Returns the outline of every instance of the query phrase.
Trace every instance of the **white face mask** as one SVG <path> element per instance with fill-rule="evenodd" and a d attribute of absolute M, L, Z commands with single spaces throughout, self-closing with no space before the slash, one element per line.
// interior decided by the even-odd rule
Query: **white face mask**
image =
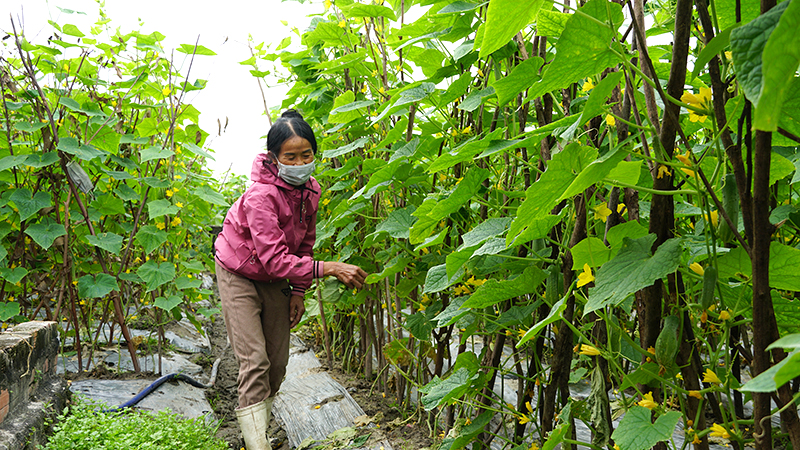
<path fill-rule="evenodd" d="M 313 160 L 311 163 L 300 165 L 285 165 L 279 162 L 278 163 L 278 176 L 286 182 L 292 185 L 299 186 L 304 184 L 308 181 L 315 169 L 315 163 Z"/>

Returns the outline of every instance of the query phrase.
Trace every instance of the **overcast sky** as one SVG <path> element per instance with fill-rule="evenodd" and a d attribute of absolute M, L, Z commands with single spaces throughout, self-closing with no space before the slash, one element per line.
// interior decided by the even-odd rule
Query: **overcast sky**
<path fill-rule="evenodd" d="M 299 47 L 299 37 L 290 31 L 294 26 L 303 31 L 310 22 L 309 14 L 318 14 L 324 10 L 321 0 L 306 1 L 304 5 L 295 1 L 265 0 L 258 1 L 226 0 L 217 2 L 174 0 L 106 0 L 105 10 L 113 28 L 119 27 L 122 33 L 139 30 L 146 34 L 157 31 L 167 36 L 162 45 L 167 52 L 181 44 L 194 44 L 199 35 L 200 43 L 216 52 L 218 56 L 197 56 L 191 70 L 190 80 L 205 79 L 209 81 L 205 90 L 189 92 L 186 99 L 201 111 L 200 126 L 211 135 L 207 145 L 217 152 L 211 166 L 219 176 L 230 168 L 236 174 L 249 175 L 252 158 L 264 148 L 268 122 L 264 112 L 264 104 L 256 80 L 249 72 L 250 67 L 238 64 L 251 56 L 247 44 L 249 33 L 253 36 L 254 43 L 271 42 L 275 48 L 286 36 L 293 36 L 293 45 Z M 89 28 L 99 17 L 99 4 L 93 0 L 0 0 L 0 31 L 11 32 L 10 17 L 23 22 L 27 38 L 34 43 L 44 43 L 53 30 L 47 21 L 52 20 L 61 25 L 72 23 L 89 36 Z M 265 90 L 268 106 L 273 107 L 281 103 L 287 87 L 274 86 Z M 218 135 L 217 119 L 224 125 L 227 117 L 228 127 L 222 135 Z M 62 13 L 57 7 L 86 13 L 86 15 Z M 175 52 L 176 60 L 185 55 Z M 188 63 L 183 66 L 182 74 L 186 73 Z M 282 25 L 281 20 L 288 22 L 288 26 Z"/>

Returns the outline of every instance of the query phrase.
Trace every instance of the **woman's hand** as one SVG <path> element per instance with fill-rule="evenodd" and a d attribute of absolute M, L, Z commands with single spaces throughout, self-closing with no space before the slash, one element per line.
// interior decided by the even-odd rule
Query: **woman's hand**
<path fill-rule="evenodd" d="M 349 288 L 354 288 L 359 289 L 364 286 L 365 279 L 368 275 L 364 270 L 357 266 L 345 263 L 337 262 L 331 262 L 325 261 L 323 264 L 323 275 L 325 276 L 332 275 Z"/>
<path fill-rule="evenodd" d="M 289 312 L 290 328 L 294 328 L 300 321 L 305 311 L 304 301 L 304 297 L 296 295 L 292 295 L 290 299 Z"/>

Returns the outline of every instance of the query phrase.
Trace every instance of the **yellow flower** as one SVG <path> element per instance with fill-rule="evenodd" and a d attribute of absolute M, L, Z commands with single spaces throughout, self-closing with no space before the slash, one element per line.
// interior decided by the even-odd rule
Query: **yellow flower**
<path fill-rule="evenodd" d="M 582 91 L 584 92 L 588 92 L 595 87 L 595 86 L 592 79 L 590 78 L 585 81 L 582 87 Z"/>
<path fill-rule="evenodd" d="M 661 179 L 664 175 L 666 175 L 671 176 L 672 174 L 669 169 L 668 166 L 664 165 L 659 165 L 658 170 L 657 178 Z"/>
<path fill-rule="evenodd" d="M 330 8 L 332 4 L 331 1 L 332 0 L 325 0 L 324 2 L 324 6 L 326 10 Z"/>
<path fill-rule="evenodd" d="M 482 70 L 478 68 L 477 73 L 479 77 L 484 77 L 484 74 Z"/>
<path fill-rule="evenodd" d="M 732 52 L 730 51 L 725 51 L 724 54 L 725 58 L 730 60 L 731 58 L 732 60 Z"/>
<path fill-rule="evenodd" d="M 704 268 L 699 263 L 695 262 L 688 266 L 692 271 L 699 275 L 704 275 Z"/>
<path fill-rule="evenodd" d="M 595 278 L 589 265 L 585 263 L 583 268 L 583 272 L 578 275 L 578 282 L 576 286 L 581 287 L 595 280 Z"/>
<path fill-rule="evenodd" d="M 710 369 L 706 369 L 703 376 L 703 382 L 717 384 L 721 384 L 721 381 L 718 377 L 715 372 L 711 371 Z"/>
<path fill-rule="evenodd" d="M 462 130 L 462 134 L 469 134 L 471 131 L 471 125 L 469 125 Z"/>
<path fill-rule="evenodd" d="M 182 206 L 184 205 L 180 202 L 176 202 L 175 205 L 176 206 L 180 208 L 184 207 Z"/>
<path fill-rule="evenodd" d="M 622 213 L 623 215 L 626 210 L 626 205 L 623 203 L 621 203 L 617 205 L 617 213 L 621 215 Z"/>
<path fill-rule="evenodd" d="M 177 217 L 175 217 L 171 222 L 171 226 L 175 227 L 176 226 L 180 225 L 182 222 L 181 218 Z"/>
<path fill-rule="evenodd" d="M 476 280 L 472 275 L 466 282 L 466 283 L 477 287 L 483 285 L 486 281 L 486 279 L 480 279 Z"/>
<path fill-rule="evenodd" d="M 157 222 L 155 226 L 160 230 L 164 230 L 165 228 L 165 224 L 162 222 Z"/>
<path fill-rule="evenodd" d="M 719 313 L 719 316 L 720 320 L 725 321 L 731 318 L 730 314 L 728 310 L 724 310 Z"/>
<path fill-rule="evenodd" d="M 687 151 L 686 154 L 682 155 L 680 154 L 676 154 L 675 157 L 677 159 L 684 164 L 688 166 L 689 166 L 693 165 L 689 157 L 690 155 L 689 151 Z"/>
<path fill-rule="evenodd" d="M 719 214 L 717 210 L 715 210 L 710 212 L 710 220 L 713 226 L 717 228 L 719 221 Z M 709 220 L 709 215 L 703 214 L 704 219 Z"/>
<path fill-rule="evenodd" d="M 612 210 L 608 208 L 606 204 L 601 204 L 594 207 L 594 218 L 600 220 L 605 223 L 608 216 L 612 214 Z"/>
<path fill-rule="evenodd" d="M 642 400 L 638 402 L 638 405 L 642 406 L 651 410 L 655 409 L 659 405 L 653 399 L 652 391 L 644 395 Z"/>
<path fill-rule="evenodd" d="M 384 94 L 385 92 L 385 90 L 383 86 L 381 86 L 378 91 L 379 93 Z"/>
<path fill-rule="evenodd" d="M 532 443 L 528 450 L 539 450 L 539 448 L 538 444 L 534 442 L 535 443 Z"/>
<path fill-rule="evenodd" d="M 111 103 L 112 107 L 113 107 L 117 106 L 117 102 L 116 100 L 112 100 Z"/>
<path fill-rule="evenodd" d="M 521 424 L 525 424 L 531 421 L 529 417 L 525 415 L 519 415 L 517 417 L 520 425 Z"/>
<path fill-rule="evenodd" d="M 174 191 L 169 189 L 167 191 L 166 189 L 165 195 L 168 197 L 172 197 L 172 196 L 174 193 Z"/>
<path fill-rule="evenodd" d="M 323 207 L 324 206 L 326 206 L 330 203 L 330 199 L 329 198 L 325 198 L 322 202 Z"/>
<path fill-rule="evenodd" d="M 692 441 L 692 444 L 700 444 L 701 442 L 701 440 L 697 434 L 694 434 L 694 437 Z"/>
<path fill-rule="evenodd" d="M 605 120 L 608 126 L 615 126 L 615 118 L 614 116 L 609 114 L 610 115 L 606 115 Z"/>
<path fill-rule="evenodd" d="M 584 344 L 580 345 L 580 350 L 582 350 L 578 353 L 582 355 L 592 356 L 596 356 L 601 354 L 601 353 L 597 348 L 590 345 Z"/>
<path fill-rule="evenodd" d="M 691 122 L 705 122 L 707 114 L 710 113 L 711 101 L 711 90 L 708 88 L 700 88 L 699 93 L 695 94 L 685 92 L 681 98 L 681 101 L 690 105 L 691 106 L 705 110 L 704 112 L 689 111 L 689 117 Z"/>
<path fill-rule="evenodd" d="M 710 435 L 720 437 L 725 439 L 730 438 L 730 434 L 729 433 L 723 426 L 716 423 L 715 423 L 711 426 L 710 431 Z"/>
<path fill-rule="evenodd" d="M 171 91 L 172 90 L 168 87 L 164 87 L 161 92 L 162 92 L 163 95 L 166 96 L 170 95 Z"/>
<path fill-rule="evenodd" d="M 339 27 L 344 28 L 345 28 L 346 24 L 347 23 L 343 20 L 341 20 L 338 24 Z"/>

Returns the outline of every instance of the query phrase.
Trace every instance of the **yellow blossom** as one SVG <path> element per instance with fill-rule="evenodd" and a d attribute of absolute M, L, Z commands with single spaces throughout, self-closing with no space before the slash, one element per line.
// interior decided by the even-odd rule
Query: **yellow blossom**
<path fill-rule="evenodd" d="M 592 79 L 590 78 L 585 81 L 582 87 L 582 91 L 584 92 L 588 92 L 595 87 L 595 86 Z"/>
<path fill-rule="evenodd" d="M 617 213 L 620 214 L 624 214 L 624 213 L 626 210 L 626 205 L 623 203 L 621 203 L 617 205 Z"/>
<path fill-rule="evenodd" d="M 181 218 L 177 217 L 175 217 L 171 222 L 171 226 L 175 227 L 176 226 L 180 225 L 182 222 Z"/>
<path fill-rule="evenodd" d="M 168 197 L 172 197 L 174 193 L 174 191 L 169 189 L 167 191 L 166 189 L 165 195 Z"/>
<path fill-rule="evenodd" d="M 703 382 L 717 384 L 721 384 L 721 381 L 718 377 L 715 372 L 711 371 L 710 369 L 706 369 L 706 370 L 703 375 Z"/>
<path fill-rule="evenodd" d="M 168 87 L 164 87 L 166 88 L 163 88 L 161 92 L 162 92 L 163 95 L 166 96 L 170 95 L 171 91 L 172 90 Z"/>
<path fill-rule="evenodd" d="M 659 165 L 658 170 L 657 178 L 661 179 L 664 175 L 671 176 L 672 174 L 669 169 L 668 166 L 664 165 Z"/>
<path fill-rule="evenodd" d="M 117 105 L 117 101 L 116 100 L 112 100 L 111 102 L 111 106 L 114 107 L 118 106 Z"/>
<path fill-rule="evenodd" d="M 610 115 L 606 115 L 605 120 L 608 126 L 615 126 L 615 118 L 614 116 L 609 114 Z"/>
<path fill-rule="evenodd" d="M 534 442 L 535 443 L 532 443 L 528 450 L 539 450 L 539 448 L 538 444 Z"/>
<path fill-rule="evenodd" d="M 325 198 L 322 202 L 323 207 L 324 206 L 326 206 L 330 203 L 330 199 L 329 198 Z"/>
<path fill-rule="evenodd" d="M 469 125 L 462 130 L 462 134 L 469 134 L 471 131 L 471 125 Z"/>
<path fill-rule="evenodd" d="M 695 262 L 688 266 L 692 271 L 699 275 L 704 275 L 704 268 L 699 263 Z"/>
<path fill-rule="evenodd" d="M 157 222 L 155 226 L 160 230 L 164 230 L 165 228 L 165 224 L 162 222 Z"/>
<path fill-rule="evenodd" d="M 689 151 L 687 151 L 686 154 L 682 155 L 680 154 L 676 154 L 675 157 L 677 159 L 684 164 L 688 166 L 689 166 L 693 165 L 689 157 L 690 155 Z"/>
<path fill-rule="evenodd" d="M 730 434 L 729 433 L 723 426 L 716 423 L 713 423 L 710 429 L 710 435 L 720 437 L 725 439 L 730 438 Z"/>
<path fill-rule="evenodd" d="M 176 202 L 175 205 L 176 206 L 180 208 L 184 207 L 182 206 L 184 205 L 180 202 Z"/>
<path fill-rule="evenodd" d="M 681 98 L 681 101 L 688 104 L 693 107 L 705 110 L 704 112 L 697 112 L 689 110 L 690 122 L 705 122 L 707 114 L 710 113 L 711 101 L 711 90 L 708 88 L 700 88 L 698 93 L 696 94 L 685 92 Z"/>
<path fill-rule="evenodd" d="M 476 280 L 473 275 L 465 282 L 468 284 L 478 287 L 482 285 L 486 282 L 486 279 L 478 279 Z"/>
<path fill-rule="evenodd" d="M 642 406 L 651 410 L 655 409 L 659 405 L 653 399 L 652 391 L 644 395 L 642 400 L 638 402 L 638 405 Z"/>
<path fill-rule="evenodd" d="M 531 421 L 529 417 L 525 415 L 519 415 L 517 417 L 520 425 L 521 424 L 525 424 Z"/>
<path fill-rule="evenodd" d="M 709 215 L 703 214 L 704 219 L 708 220 L 711 220 L 710 221 L 714 227 L 717 227 L 719 223 L 719 214 L 717 210 L 715 210 L 710 212 L 710 219 L 709 219 Z"/>
<path fill-rule="evenodd" d="M 601 352 L 595 347 L 586 344 L 582 344 L 580 347 L 581 352 L 580 350 L 579 354 L 584 355 L 591 356 L 595 356 L 600 355 Z"/>
<path fill-rule="evenodd" d="M 483 77 L 485 76 L 482 70 L 478 68 L 477 73 L 479 77 Z"/>
<path fill-rule="evenodd" d="M 731 316 L 728 310 L 724 310 L 719 313 L 719 316 L 720 320 L 726 321 L 726 320 L 730 319 Z"/>
<path fill-rule="evenodd" d="M 324 6 L 326 10 L 330 8 L 332 4 L 331 1 L 332 0 L 325 0 L 324 2 Z"/>
<path fill-rule="evenodd" d="M 694 434 L 694 437 L 692 441 L 692 444 L 700 444 L 701 442 L 701 440 L 697 434 Z"/>
<path fill-rule="evenodd" d="M 589 265 L 585 263 L 583 268 L 583 272 L 578 275 L 578 280 L 577 287 L 581 287 L 595 280 L 595 278 Z"/>
<path fill-rule="evenodd" d="M 612 213 L 611 209 L 608 208 L 606 204 L 603 203 L 594 207 L 594 218 L 600 220 L 605 223 L 609 215 L 613 214 Z"/>
<path fill-rule="evenodd" d="M 385 90 L 383 86 L 381 86 L 378 91 L 380 94 L 384 94 L 385 92 Z"/>

